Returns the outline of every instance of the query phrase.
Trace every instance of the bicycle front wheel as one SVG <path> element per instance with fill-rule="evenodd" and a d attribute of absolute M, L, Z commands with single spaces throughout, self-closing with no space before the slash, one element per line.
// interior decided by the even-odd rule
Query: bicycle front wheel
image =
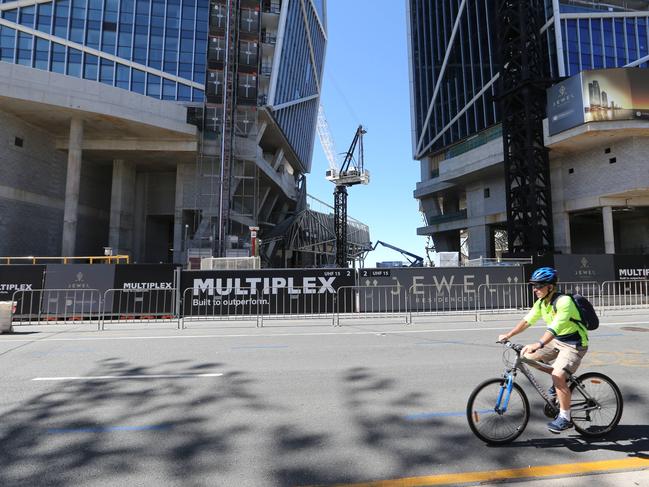
<path fill-rule="evenodd" d="M 467 418 L 471 429 L 477 437 L 489 444 L 504 444 L 515 440 L 524 430 L 529 419 L 530 409 L 527 397 L 523 390 L 518 384 L 514 383 L 507 405 L 506 411 L 497 410 L 498 397 L 502 397 L 500 407 L 503 407 L 507 395 L 505 379 L 501 378 L 487 380 L 476 387 L 469 398 L 467 406 Z"/>
<path fill-rule="evenodd" d="M 621 419 L 623 408 L 623 400 L 620 390 L 613 380 L 603 374 L 592 372 L 581 375 L 577 379 L 582 388 L 573 383 L 570 386 L 572 397 L 571 410 L 572 418 L 575 428 L 580 434 L 590 437 L 597 437 L 605 435 L 614 429 Z"/>

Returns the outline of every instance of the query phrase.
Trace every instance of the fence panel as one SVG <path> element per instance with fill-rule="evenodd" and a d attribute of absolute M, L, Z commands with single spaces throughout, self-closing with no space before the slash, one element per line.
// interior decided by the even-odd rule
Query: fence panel
<path fill-rule="evenodd" d="M 340 326 L 341 317 L 346 319 L 371 318 L 402 318 L 406 324 L 409 320 L 406 295 L 403 291 L 403 287 L 398 285 L 383 285 L 371 286 L 341 286 L 336 292 L 336 307 L 333 322 L 333 326 Z"/>
<path fill-rule="evenodd" d="M 530 308 L 533 302 L 533 298 L 530 285 L 525 283 L 499 283 L 497 284 L 483 284 L 478 287 L 478 300 L 477 311 L 481 313 L 505 313 L 528 309 Z"/>
<path fill-rule="evenodd" d="M 221 295 L 216 292 L 201 292 L 194 287 L 185 289 L 183 293 L 181 316 L 178 327 L 186 328 L 188 322 L 213 321 L 253 321 L 260 327 L 259 321 L 260 303 L 264 298 L 258 296 L 256 287 L 238 288 L 233 298 L 229 295 Z"/>
<path fill-rule="evenodd" d="M 607 281 L 602 284 L 601 301 L 604 310 L 619 310 L 644 309 L 649 308 L 649 280 L 626 280 L 624 281 Z"/>
<path fill-rule="evenodd" d="M 315 286 L 293 286 L 289 287 L 276 288 L 267 287 L 262 290 L 263 298 L 259 300 L 259 308 L 260 322 L 259 326 L 263 326 L 264 320 L 281 319 L 331 319 L 338 308 L 337 304 L 340 295 L 345 303 L 349 302 L 345 297 L 345 293 L 339 293 L 325 287 L 316 288 Z"/>
<path fill-rule="evenodd" d="M 99 323 L 102 307 L 100 290 L 95 289 L 41 289 L 37 290 L 20 290 L 14 292 L 13 301 L 17 302 L 16 310 L 12 319 L 15 325 L 24 325 L 45 322 L 55 324 L 75 321 L 84 322 L 95 320 Z"/>
<path fill-rule="evenodd" d="M 176 288 L 167 289 L 109 289 L 104 294 L 100 329 L 105 329 L 106 320 L 120 323 L 149 323 L 154 321 L 159 322 L 178 322 L 178 316 L 176 302 Z"/>

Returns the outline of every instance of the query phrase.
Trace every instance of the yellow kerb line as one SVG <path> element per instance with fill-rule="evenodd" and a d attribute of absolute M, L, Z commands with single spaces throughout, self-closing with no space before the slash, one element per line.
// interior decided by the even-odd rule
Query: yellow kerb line
<path fill-rule="evenodd" d="M 378 481 L 363 483 L 341 484 L 337 487 L 419 487 L 437 485 L 449 485 L 476 482 L 494 481 L 517 479 L 524 479 L 550 477 L 557 477 L 580 474 L 601 472 L 629 469 L 628 470 L 649 468 L 649 459 L 634 457 L 618 460 L 613 460 L 568 464 L 537 466 L 527 468 L 446 474 Z"/>

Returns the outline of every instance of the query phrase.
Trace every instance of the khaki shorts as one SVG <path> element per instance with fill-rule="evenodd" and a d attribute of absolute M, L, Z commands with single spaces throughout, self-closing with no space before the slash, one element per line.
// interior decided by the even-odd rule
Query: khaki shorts
<path fill-rule="evenodd" d="M 526 354 L 525 358 L 542 362 L 548 364 L 552 362 L 552 366 L 555 373 L 562 371 L 574 374 L 578 368 L 589 347 L 578 347 L 564 343 L 555 339 L 554 339 L 544 347 L 531 354 Z"/>

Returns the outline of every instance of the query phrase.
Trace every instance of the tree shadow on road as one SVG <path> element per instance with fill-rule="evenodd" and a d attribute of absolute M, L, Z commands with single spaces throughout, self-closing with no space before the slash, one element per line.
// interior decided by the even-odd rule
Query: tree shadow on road
<path fill-rule="evenodd" d="M 140 480 L 146 478 L 146 485 L 198 485 L 196 479 L 230 471 L 237 461 L 235 444 L 252 427 L 239 419 L 220 421 L 232 409 L 247 410 L 261 415 L 275 407 L 254 393 L 254 381 L 245 372 L 225 370 L 225 364 L 174 361 L 153 366 L 136 365 L 115 357 L 98 362 L 88 376 L 179 375 L 212 372 L 224 373 L 220 378 L 176 378 L 67 381 L 47 384 L 47 390 L 0 417 L 0 486 L 30 486 L 45 485 L 52 487 L 102 483 L 106 485 L 130 484 L 134 477 Z"/>

